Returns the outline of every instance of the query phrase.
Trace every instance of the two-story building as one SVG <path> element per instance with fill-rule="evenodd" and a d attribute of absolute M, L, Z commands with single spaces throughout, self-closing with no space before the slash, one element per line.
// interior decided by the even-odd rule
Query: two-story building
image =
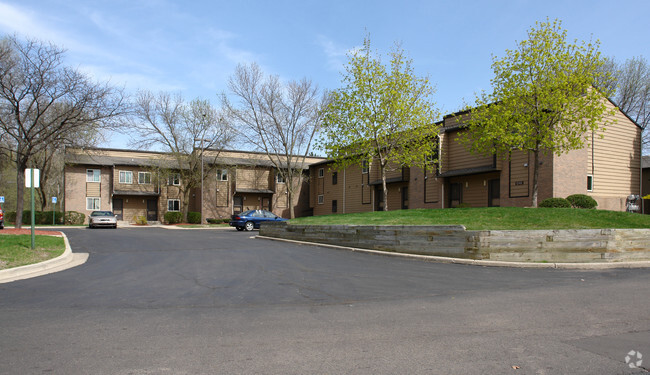
<path fill-rule="evenodd" d="M 81 212 L 87 215 L 96 210 L 112 210 L 120 220 L 133 222 L 139 217 L 145 217 L 147 221 L 162 221 L 167 211 L 180 211 L 184 204 L 181 192 L 181 173 L 175 173 L 178 169 L 178 164 L 169 153 L 99 148 L 82 149 L 67 148 L 65 157 L 64 182 L 65 190 L 64 210 Z M 274 166 L 263 153 L 243 151 L 222 151 L 206 150 L 205 158 L 203 190 L 196 188 L 189 193 L 189 211 L 201 212 L 202 203 L 204 218 L 227 218 L 234 213 L 250 209 L 267 209 L 282 217 L 288 217 L 290 208 L 286 184 L 277 172 Z M 294 201 L 295 216 L 311 215 L 307 197 L 308 190 L 306 177 L 298 187 Z M 306 176 L 308 164 L 323 160 L 322 158 L 306 158 L 304 172 Z"/>
<path fill-rule="evenodd" d="M 430 161 L 420 166 L 403 167 L 393 166 L 387 175 L 388 191 L 388 209 L 510 206 L 521 207 L 532 206 L 533 154 L 520 150 L 514 150 L 508 155 L 478 155 L 470 153 L 459 139 L 459 134 L 467 130 L 463 123 L 458 121 L 469 112 L 460 112 L 445 116 L 439 124 L 440 128 L 438 139 L 432 142 Z M 615 122 L 596 134 L 589 134 L 588 146 L 560 155 L 544 155 L 540 161 L 538 200 L 553 197 L 565 197 L 572 194 L 588 194 L 596 200 L 600 209 L 624 211 L 626 199 L 630 194 L 641 194 L 641 127 L 617 108 L 614 118 Z M 355 165 L 337 170 L 332 159 L 313 164 L 310 168 L 311 192 L 310 203 L 315 215 L 382 210 L 382 192 L 379 169 L 373 161 L 360 165 Z M 609 100 L 607 106 L 616 107 Z"/>

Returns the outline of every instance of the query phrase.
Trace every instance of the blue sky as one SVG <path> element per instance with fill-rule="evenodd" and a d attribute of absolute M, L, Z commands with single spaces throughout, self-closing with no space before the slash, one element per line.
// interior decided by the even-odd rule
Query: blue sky
<path fill-rule="evenodd" d="M 489 89 L 491 55 L 503 56 L 506 48 L 515 48 L 516 42 L 526 38 L 526 31 L 538 21 L 560 18 L 570 37 L 582 40 L 600 39 L 602 53 L 622 61 L 635 56 L 650 58 L 650 24 L 647 19 L 650 9 L 650 1 L 584 1 L 578 0 L 446 1 L 205 1 L 137 0 L 128 1 L 30 0 L 0 0 L 0 34 L 13 34 L 49 41 L 67 49 L 66 62 L 100 80 L 108 80 L 133 92 L 140 88 L 155 91 L 180 91 L 187 100 L 200 97 L 218 104 L 216 94 L 225 90 L 227 79 L 238 63 L 257 62 L 268 74 L 275 74 L 286 80 L 307 77 L 324 89 L 334 89 L 340 86 L 340 74 L 346 61 L 346 52 L 361 45 L 366 31 L 370 34 L 373 48 L 385 54 L 397 40 L 413 60 L 417 75 L 428 75 L 437 88 L 436 101 L 443 115 L 459 109 L 464 100 L 471 101 L 475 92 Z M 121 137 L 112 137 L 109 147 L 127 147 Z"/>

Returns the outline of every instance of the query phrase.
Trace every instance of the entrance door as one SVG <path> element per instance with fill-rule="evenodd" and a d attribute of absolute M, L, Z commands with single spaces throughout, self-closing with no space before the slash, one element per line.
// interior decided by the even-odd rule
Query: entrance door
<path fill-rule="evenodd" d="M 148 199 L 147 202 L 147 221 L 157 221 L 158 219 L 158 210 L 157 199 Z"/>
<path fill-rule="evenodd" d="M 498 179 L 488 180 L 488 207 L 500 207 L 500 180 Z"/>
<path fill-rule="evenodd" d="M 375 210 L 378 211 L 383 211 L 384 207 L 383 190 L 383 186 L 379 185 L 375 187 Z"/>
<path fill-rule="evenodd" d="M 408 187 L 406 186 L 405 186 L 401 188 L 401 193 L 402 209 L 408 209 L 409 203 Z"/>
<path fill-rule="evenodd" d="M 462 184 L 460 183 L 451 183 L 450 186 L 450 202 L 449 207 L 453 208 L 456 207 L 462 203 Z"/>
<path fill-rule="evenodd" d="M 114 198 L 113 201 L 113 212 L 118 220 L 121 221 L 123 220 L 123 199 L 119 198 Z"/>
<path fill-rule="evenodd" d="M 233 199 L 233 213 L 236 214 L 241 213 L 243 210 L 243 197 L 241 196 L 234 196 Z"/>
<path fill-rule="evenodd" d="M 262 200 L 262 209 L 264 209 L 270 211 L 271 211 L 271 199 L 267 197 L 263 197 Z"/>

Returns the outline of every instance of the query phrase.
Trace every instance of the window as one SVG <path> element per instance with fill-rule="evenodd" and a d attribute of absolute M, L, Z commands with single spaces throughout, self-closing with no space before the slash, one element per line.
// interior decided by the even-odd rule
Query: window
<path fill-rule="evenodd" d="M 593 183 L 594 183 L 593 179 L 593 175 L 587 175 L 587 191 L 593 191 Z"/>
<path fill-rule="evenodd" d="M 119 171 L 119 183 L 126 184 L 132 184 L 132 171 Z"/>
<path fill-rule="evenodd" d="M 87 169 L 86 174 L 87 172 L 87 177 L 86 181 L 89 182 L 100 182 L 100 170 L 98 169 Z"/>
<path fill-rule="evenodd" d="M 180 200 L 178 199 L 168 199 L 168 211 L 180 211 Z"/>
<path fill-rule="evenodd" d="M 319 178 L 323 178 L 324 176 L 324 168 L 319 168 L 318 172 L 318 176 Z"/>
<path fill-rule="evenodd" d="M 217 172 L 217 180 L 220 181 L 228 181 L 228 173 L 227 169 L 218 169 Z"/>
<path fill-rule="evenodd" d="M 369 170 L 369 164 L 367 160 L 364 160 L 362 163 L 362 174 L 368 174 Z"/>
<path fill-rule="evenodd" d="M 87 197 L 86 204 L 86 209 L 89 210 L 93 211 L 100 210 L 100 198 L 98 197 Z"/>
<path fill-rule="evenodd" d="M 324 204 L 324 195 L 318 195 L 318 204 Z"/>
<path fill-rule="evenodd" d="M 283 184 L 285 183 L 285 179 L 284 176 L 279 173 L 277 174 L 276 175 L 276 179 L 277 183 Z"/>
<path fill-rule="evenodd" d="M 332 185 L 336 185 L 337 183 L 338 178 L 338 174 L 335 170 L 333 173 L 332 171 Z"/>
<path fill-rule="evenodd" d="M 332 213 L 336 213 L 337 211 L 337 200 L 332 200 Z"/>
<path fill-rule="evenodd" d="M 150 184 L 151 182 L 151 173 L 149 172 L 138 172 L 138 183 L 141 184 Z"/>
<path fill-rule="evenodd" d="M 168 181 L 168 185 L 180 186 L 180 173 L 174 173 L 170 175 Z"/>
<path fill-rule="evenodd" d="M 425 154 L 425 162 L 427 165 L 431 165 L 435 164 L 436 160 L 435 155 L 431 154 L 427 154 L 426 156 Z"/>

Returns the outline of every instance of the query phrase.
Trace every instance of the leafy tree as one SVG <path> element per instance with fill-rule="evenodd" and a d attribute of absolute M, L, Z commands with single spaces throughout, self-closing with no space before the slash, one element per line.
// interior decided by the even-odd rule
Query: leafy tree
<path fill-rule="evenodd" d="M 532 205 L 537 207 L 540 157 L 544 154 L 561 154 L 584 146 L 588 135 L 607 124 L 606 115 L 613 114 L 607 107 L 604 97 L 609 93 L 594 89 L 595 82 L 607 79 L 602 69 L 603 61 L 598 50 L 599 42 L 571 42 L 567 40 L 567 31 L 561 28 L 561 21 L 548 21 L 535 24 L 528 32 L 528 39 L 519 43 L 515 50 L 507 50 L 504 58 L 493 57 L 494 77 L 491 81 L 493 92 L 477 94 L 475 107 L 468 117 L 463 119 L 468 127 L 462 138 L 470 150 L 476 153 L 506 155 L 514 148 L 531 152 L 534 156 L 533 173 Z"/>
<path fill-rule="evenodd" d="M 387 200 L 388 192 L 386 181 L 386 174 L 391 165 L 409 166 L 422 164 L 435 146 L 431 144 L 438 131 L 435 121 L 439 114 L 432 99 L 434 90 L 427 77 L 419 77 L 414 74 L 411 60 L 406 57 L 400 45 L 396 44 L 389 54 L 390 62 L 389 68 L 382 64 L 380 57 L 375 55 L 371 49 L 369 37 L 365 37 L 362 48 L 349 54 L 346 68 L 342 81 L 343 86 L 331 93 L 328 105 L 325 110 L 323 124 L 323 139 L 319 146 L 331 157 L 335 159 L 337 168 L 376 160 L 380 170 L 383 192 L 383 209 L 388 210 Z"/>
<path fill-rule="evenodd" d="M 232 141 L 232 133 L 227 125 L 222 121 L 219 113 L 208 101 L 199 99 L 186 103 L 180 94 L 173 95 L 165 92 L 155 95 L 147 91 L 140 91 L 137 95 L 135 101 L 135 116 L 131 122 L 131 126 L 138 134 L 139 138 L 132 140 L 131 144 L 136 147 L 145 149 L 154 147 L 167 152 L 171 161 L 167 160 L 161 160 L 162 167 L 159 171 L 163 178 L 174 173 L 180 174 L 180 192 L 183 199 L 181 210 L 184 222 L 187 222 L 189 199 L 192 190 L 201 186 L 201 176 L 206 176 L 214 165 L 219 154 Z M 207 154 L 211 155 L 209 160 L 205 160 Z M 202 168 L 208 168 L 208 173 L 204 169 L 202 174 Z M 206 154 L 206 150 L 212 151 Z"/>
<path fill-rule="evenodd" d="M 251 145 L 265 153 L 285 183 L 290 210 L 290 218 L 295 218 L 294 203 L 297 191 L 302 184 L 305 159 L 309 154 L 315 136 L 319 128 L 324 100 L 319 94 L 318 88 L 310 80 L 290 81 L 283 84 L 277 76 L 265 76 L 257 64 L 239 65 L 228 83 L 230 93 L 237 103 L 231 102 L 225 93 L 221 95 L 222 105 L 226 119 L 235 130 Z"/>
<path fill-rule="evenodd" d="M 13 36 L 0 40 L 0 147 L 5 147 L 15 158 L 17 174 L 16 227 L 20 229 L 22 220 L 24 189 L 24 172 L 28 165 L 33 164 L 35 155 L 43 152 L 54 145 L 74 142 L 79 132 L 90 127 L 111 126 L 125 111 L 123 91 L 104 83 L 95 83 L 79 71 L 65 66 L 63 60 L 64 50 L 50 44 L 31 40 L 22 41 Z"/>

